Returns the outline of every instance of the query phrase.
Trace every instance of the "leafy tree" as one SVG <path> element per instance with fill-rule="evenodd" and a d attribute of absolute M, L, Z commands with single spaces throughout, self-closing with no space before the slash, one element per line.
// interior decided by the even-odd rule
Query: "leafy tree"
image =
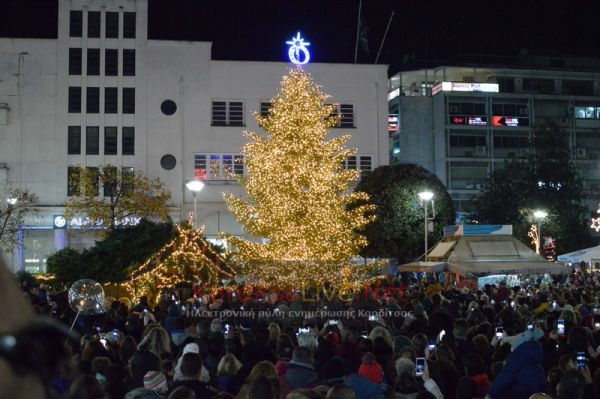
<path fill-rule="evenodd" d="M 37 213 L 38 200 L 36 195 L 25 189 L 9 186 L 5 186 L 0 193 L 0 250 L 10 251 L 18 245 L 17 233 L 21 225 L 23 225 L 25 216 L 29 213 Z"/>
<path fill-rule="evenodd" d="M 93 278 L 86 275 L 87 271 L 82 258 L 81 253 L 69 247 L 68 247 L 58 251 L 47 258 L 47 273 L 55 275 L 57 280 L 65 282 L 73 282 L 83 278 Z"/>
<path fill-rule="evenodd" d="M 172 222 L 156 223 L 143 219 L 138 224 L 111 231 L 101 240 L 96 242 L 95 246 L 79 252 L 69 248 L 64 249 L 49 257 L 47 261 L 48 272 L 56 275 L 58 280 L 71 282 L 84 278 L 90 278 L 102 283 L 111 282 L 120 282 L 128 279 L 127 271 L 131 268 L 146 261 L 150 256 L 162 248 L 174 236 L 174 227 Z"/>
<path fill-rule="evenodd" d="M 528 146 L 528 156 L 521 159 L 515 158 L 506 162 L 503 168 L 496 168 L 489 178 L 484 192 L 474 201 L 475 211 L 472 218 L 481 223 L 512 224 L 515 236 L 524 242 L 530 242 L 527 233 L 534 220 L 533 211 L 537 209 L 545 210 L 549 214 L 542 222 L 542 236 L 550 236 L 557 240 L 557 253 L 564 253 L 594 244 L 586 217 L 587 210 L 583 205 L 582 184 L 570 155 L 568 134 L 553 122 L 546 121 L 536 126 Z"/>
<path fill-rule="evenodd" d="M 416 259 L 424 253 L 424 209 L 417 193 L 425 189 L 435 193 L 433 198 L 436 214 L 433 231 L 429 236 L 429 242 L 433 243 L 442 237 L 444 226 L 455 224 L 455 212 L 451 198 L 442 182 L 433 174 L 418 165 L 410 164 L 396 164 L 394 165 L 380 166 L 361 180 L 356 187 L 356 191 L 365 192 L 371 197 L 372 203 L 376 205 L 376 221 L 366 227 L 365 232 L 369 244 L 360 254 L 366 257 L 397 258 L 402 263 Z M 432 212 L 430 205 L 428 211 Z"/>
<path fill-rule="evenodd" d="M 171 197 L 170 191 L 165 190 L 164 185 L 158 178 L 151 180 L 145 177 L 141 171 L 130 172 L 128 169 L 118 168 L 109 164 L 97 168 L 89 167 L 76 169 L 68 183 L 75 194 L 66 201 L 66 216 L 68 220 L 75 216 L 86 216 L 83 221 L 83 225 L 88 227 L 99 226 L 106 226 L 109 230 L 98 230 L 99 233 L 104 234 L 116 230 L 118 226 L 127 223 L 127 217 L 168 219 L 168 209 L 167 204 Z"/>
<path fill-rule="evenodd" d="M 36 277 L 32 274 L 26 271 L 20 271 L 16 273 L 15 274 L 15 278 L 19 286 L 25 289 L 35 286 L 37 283 Z"/>

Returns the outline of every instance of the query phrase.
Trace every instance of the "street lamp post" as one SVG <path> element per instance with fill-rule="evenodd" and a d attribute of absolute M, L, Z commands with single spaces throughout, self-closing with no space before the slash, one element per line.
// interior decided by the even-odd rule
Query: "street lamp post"
<path fill-rule="evenodd" d="M 424 234 L 425 252 L 424 259 L 427 263 L 428 249 L 428 201 L 432 200 L 434 194 L 430 191 L 423 191 L 418 194 L 420 198 L 424 203 Z"/>
<path fill-rule="evenodd" d="M 534 212 L 534 216 L 536 220 L 540 220 L 537 224 L 537 238 L 536 253 L 540 256 L 541 240 L 541 226 L 543 219 L 549 214 L 545 211 L 541 210 L 535 210 Z"/>
<path fill-rule="evenodd" d="M 187 189 L 191 191 L 193 195 L 194 201 L 193 227 L 196 228 L 197 224 L 197 195 L 204 187 L 204 183 L 198 180 L 193 180 L 186 183 L 186 185 Z"/>

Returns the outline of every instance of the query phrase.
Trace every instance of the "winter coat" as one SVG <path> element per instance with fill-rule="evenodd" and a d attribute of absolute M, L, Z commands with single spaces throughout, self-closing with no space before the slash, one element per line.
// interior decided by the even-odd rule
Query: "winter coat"
<path fill-rule="evenodd" d="M 345 378 L 344 384 L 352 388 L 356 395 L 356 399 L 384 399 L 384 392 L 382 386 L 371 381 L 359 374 L 353 374 Z"/>
<path fill-rule="evenodd" d="M 544 370 L 542 365 L 543 359 L 543 353 L 541 345 L 538 341 L 528 341 L 518 346 L 508 357 L 500 373 L 493 382 L 487 393 L 494 399 L 504 398 L 517 399 L 528 399 L 531 394 L 538 392 L 545 392 L 546 386 L 546 380 Z"/>
<path fill-rule="evenodd" d="M 284 376 L 285 381 L 289 386 L 293 391 L 293 389 L 304 388 L 309 386 L 314 383 L 318 380 L 318 375 L 315 369 L 310 365 L 298 362 L 292 361 L 288 362 L 288 367 Z"/>
<path fill-rule="evenodd" d="M 149 389 L 143 388 L 137 388 L 131 391 L 130 391 L 125 395 L 124 399 L 164 399 L 164 396 L 162 396 L 155 391 Z"/>

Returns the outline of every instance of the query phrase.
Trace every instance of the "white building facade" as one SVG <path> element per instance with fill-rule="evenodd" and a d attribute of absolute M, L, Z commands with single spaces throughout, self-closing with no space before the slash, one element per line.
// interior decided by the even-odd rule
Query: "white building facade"
<path fill-rule="evenodd" d="M 22 39 L 0 38 L 0 187 L 8 185 L 29 189 L 40 198 L 38 217 L 29 219 L 19 234 L 21 243 L 14 253 L 6 255 L 14 270 L 44 271 L 47 257 L 65 246 L 80 248 L 93 244 L 94 236 L 77 229 L 77 220 L 67 222 L 66 229 L 54 222 L 64 216 L 64 203 L 69 195 L 68 176 L 74 166 L 92 167 L 113 164 L 129 174 L 141 169 L 148 178 L 160 178 L 172 195 L 171 206 L 173 220 L 187 219 L 193 207 L 193 198 L 184 183 L 201 178 L 207 186 L 198 194 L 198 223 L 206 226 L 207 237 L 214 237 L 220 232 L 245 235 L 223 202 L 222 192 L 244 195 L 235 177 L 246 173 L 240 149 L 246 143 L 242 130 L 260 131 L 251 112 L 267 112 L 269 99 L 276 95 L 282 77 L 292 65 L 285 62 L 212 61 L 210 42 L 147 40 L 147 0 L 59 0 L 58 39 Z M 341 119 L 339 128 L 332 129 L 331 138 L 344 134 L 352 135 L 349 146 L 357 148 L 357 156 L 347 160 L 347 167 L 367 172 L 389 161 L 389 142 L 387 128 L 387 67 L 379 65 L 325 64 L 314 63 L 304 67 L 338 106 Z"/>

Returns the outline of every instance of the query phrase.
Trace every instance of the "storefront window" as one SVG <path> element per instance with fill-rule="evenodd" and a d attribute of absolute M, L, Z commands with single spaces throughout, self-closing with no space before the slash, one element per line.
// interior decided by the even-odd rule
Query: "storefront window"
<path fill-rule="evenodd" d="M 54 232 L 51 228 L 47 230 L 25 230 L 23 233 L 23 247 L 22 264 L 23 270 L 32 273 L 46 273 L 46 262 L 48 257 L 55 252 L 54 243 Z"/>

